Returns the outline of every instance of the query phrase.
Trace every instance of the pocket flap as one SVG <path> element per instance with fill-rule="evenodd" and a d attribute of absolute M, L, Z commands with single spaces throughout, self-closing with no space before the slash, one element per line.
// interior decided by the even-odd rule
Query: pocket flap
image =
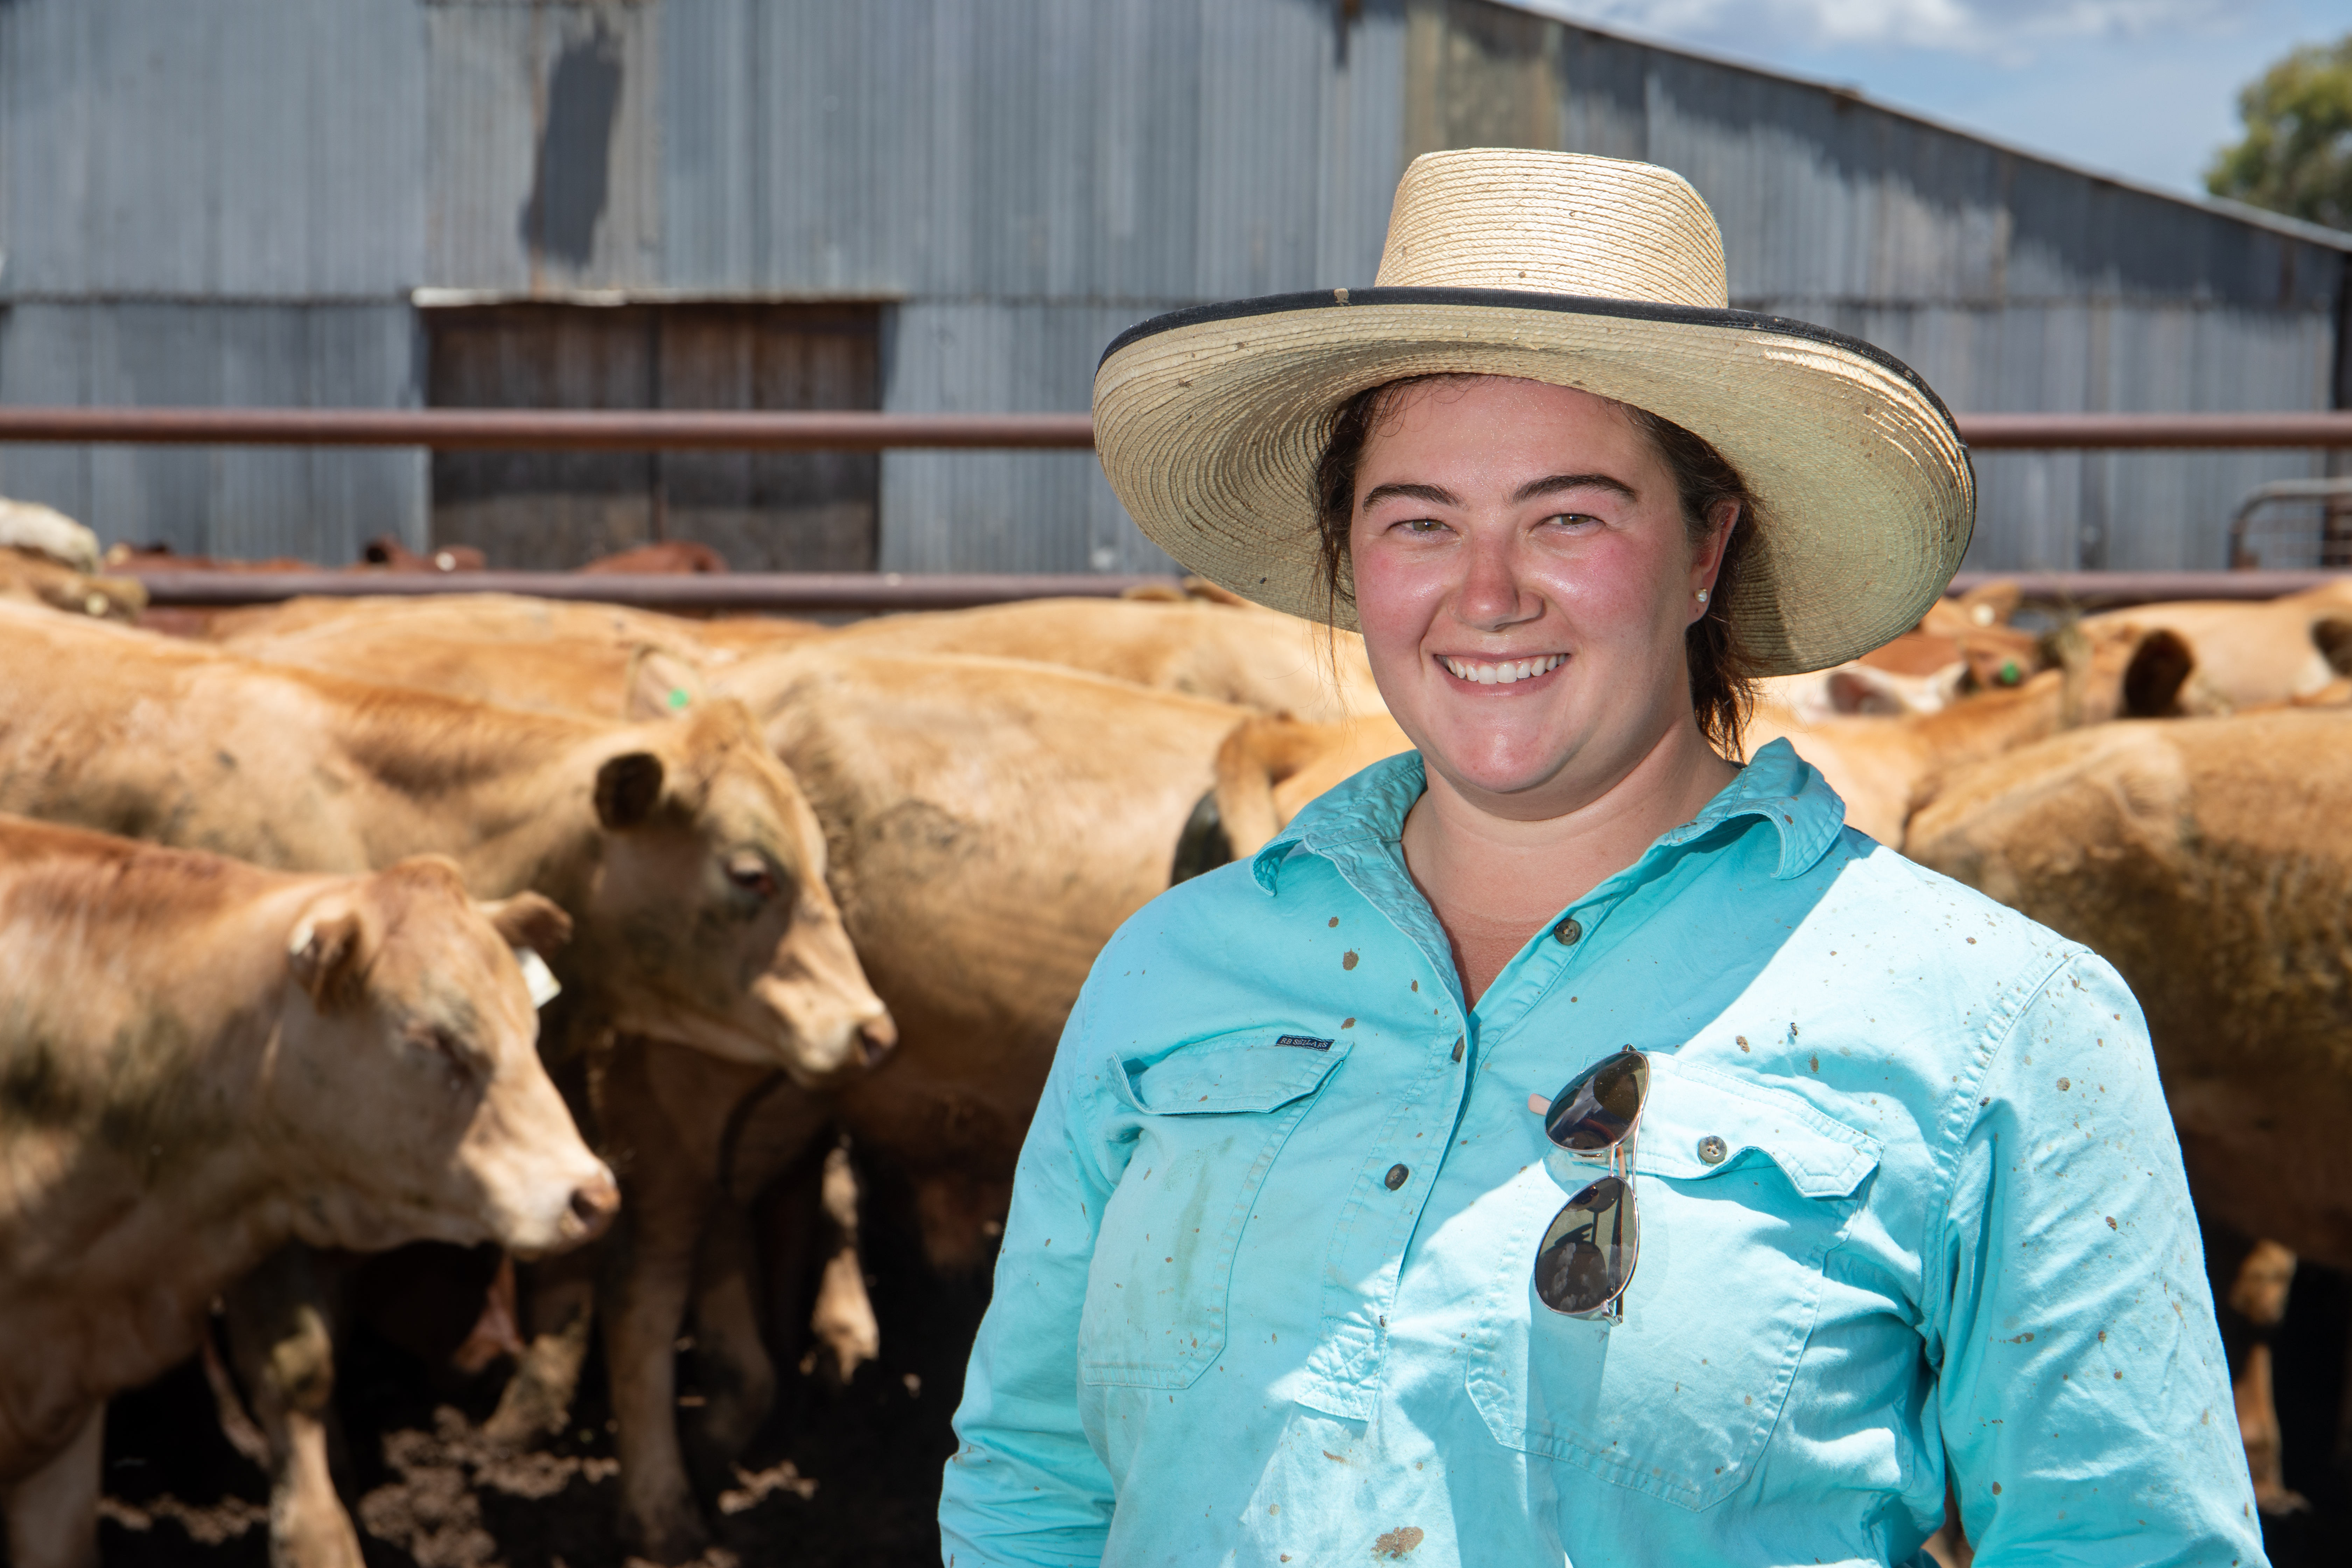
<path fill-rule="evenodd" d="M 1708 1179 L 1733 1169 L 1747 1151 L 1760 1152 L 1777 1165 L 1798 1192 L 1811 1198 L 1841 1198 L 1852 1194 L 1879 1163 L 1879 1142 L 1822 1113 L 1798 1095 L 1658 1053 L 1651 1056 L 1653 1080 L 1636 1132 L 1636 1171 L 1680 1180 Z M 1712 1137 L 1723 1142 L 1722 1158 L 1711 1163 L 1702 1157 L 1701 1147 Z"/>
<path fill-rule="evenodd" d="M 1113 1084 L 1134 1109 L 1155 1116 L 1269 1111 L 1314 1091 L 1352 1047 L 1352 1040 L 1329 1041 L 1294 1031 L 1270 1028 L 1191 1044 L 1150 1065 L 1133 1060 L 1121 1062 Z"/>

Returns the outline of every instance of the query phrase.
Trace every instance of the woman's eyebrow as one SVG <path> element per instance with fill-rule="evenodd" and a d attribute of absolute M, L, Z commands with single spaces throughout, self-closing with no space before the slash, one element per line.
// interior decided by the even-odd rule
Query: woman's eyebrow
<path fill-rule="evenodd" d="M 1379 485 L 1366 493 L 1360 504 L 1366 510 L 1384 500 L 1394 498 L 1417 500 L 1436 505 L 1455 506 L 1460 504 L 1456 496 L 1440 487 L 1427 484 L 1405 482 Z"/>
<path fill-rule="evenodd" d="M 1616 492 L 1629 500 L 1638 500 L 1638 495 L 1633 488 L 1616 478 L 1605 474 L 1583 473 L 1580 474 L 1557 474 L 1531 481 L 1521 487 L 1513 497 L 1514 501 L 1524 501 L 1544 495 L 1581 489 L 1598 489 Z"/>

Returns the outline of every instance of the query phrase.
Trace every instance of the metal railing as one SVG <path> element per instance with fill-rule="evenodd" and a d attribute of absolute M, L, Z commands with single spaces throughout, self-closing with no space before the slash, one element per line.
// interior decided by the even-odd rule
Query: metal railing
<path fill-rule="evenodd" d="M 905 414 L 862 411 L 767 412 L 633 410 L 164 408 L 0 406 L 0 443 L 421 447 L 437 449 L 588 450 L 879 450 L 898 448 L 1090 448 L 1094 442 L 1088 414 Z M 2238 414 L 1967 414 L 1955 416 L 1962 437 L 1976 450 L 2352 447 L 2352 411 Z"/>
<path fill-rule="evenodd" d="M 307 572 L 182 571 L 161 566 L 112 569 L 142 584 L 155 606 L 201 608 L 279 603 L 297 597 L 421 596 L 436 595 L 499 593 L 690 614 L 856 614 L 962 608 L 1034 598 L 1074 596 L 1115 597 L 1144 585 L 1177 589 L 1180 579 L 1163 575 L 866 573 L 592 574 L 552 571 L 395 571 L 365 569 Z"/>
<path fill-rule="evenodd" d="M 343 408 L 0 406 L 0 443 L 413 447 L 435 449 L 765 451 L 929 449 L 1091 449 L 1093 424 L 1087 413 L 1009 414 Z M 549 572 L 192 572 L 158 564 L 133 570 L 158 605 L 210 606 L 282 601 L 296 596 L 502 592 L 701 613 L 813 613 L 959 607 L 1045 595 L 1110 595 L 1168 578 L 1097 574 L 583 574 Z M 1955 419 L 1972 449 L 2352 448 L 2352 411 L 2214 414 L 1964 414 Z M 1954 591 L 1994 576 L 2018 578 L 2035 598 L 2085 605 L 2125 605 L 2163 598 L 2265 598 L 2331 579 L 2330 573 L 2239 571 L 2221 573 L 1962 574 Z"/>

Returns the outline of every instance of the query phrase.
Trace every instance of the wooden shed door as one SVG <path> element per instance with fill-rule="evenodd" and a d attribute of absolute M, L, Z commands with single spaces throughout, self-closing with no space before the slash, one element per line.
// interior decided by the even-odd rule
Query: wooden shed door
<path fill-rule="evenodd" d="M 494 568 L 572 569 L 601 554 L 666 539 L 712 546 L 735 570 L 864 571 L 877 564 L 879 458 L 869 453 L 436 452 L 432 468 L 434 543 L 479 546 Z M 427 402 L 436 407 L 632 408 L 761 410 L 878 408 L 878 307 L 868 305 L 639 305 L 610 307 L 533 303 L 432 309 L 424 312 L 428 353 Z"/>

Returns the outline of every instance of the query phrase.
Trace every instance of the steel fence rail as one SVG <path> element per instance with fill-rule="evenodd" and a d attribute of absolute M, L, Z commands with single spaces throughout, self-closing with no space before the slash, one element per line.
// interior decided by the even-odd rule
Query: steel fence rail
<path fill-rule="evenodd" d="M 2352 411 L 2192 414 L 1965 414 L 1955 416 L 1964 440 L 1974 449 L 2289 448 L 2352 447 Z"/>
<path fill-rule="evenodd" d="M 898 610 L 954 609 L 1028 599 L 1069 596 L 1112 597 L 1139 587 L 1175 591 L 1180 580 L 1167 576 L 1091 574 L 639 574 L 504 571 L 437 573 L 364 570 L 303 572 L 189 571 L 159 569 L 117 569 L 142 584 L 155 606 L 201 608 L 277 603 L 298 597 L 418 596 L 435 595 L 499 593 L 682 613 L 751 614 L 878 613 Z M 2352 574 L 2299 571 L 2231 572 L 1962 573 L 1951 585 L 1956 595 L 1993 581 L 2015 581 L 2031 602 L 2063 606 L 2100 608 L 2183 599 L 2267 599 L 2333 582 L 2352 583 Z"/>
<path fill-rule="evenodd" d="M 0 406 L 0 441 L 79 444 L 339 446 L 524 450 L 875 451 L 891 448 L 1091 448 L 1092 419 L 1086 414 L 1006 415 L 457 409 L 134 408 Z"/>
<path fill-rule="evenodd" d="M 852 411 L 768 412 L 629 410 L 400 409 L 207 407 L 41 407 L 0 405 L 0 443 L 420 447 L 436 449 L 594 450 L 876 451 L 898 448 L 1086 449 L 1093 445 L 1092 420 L 1087 414 L 904 414 Z M 1964 439 L 1975 449 L 2280 448 L 2352 447 L 2352 411 L 2209 414 L 1966 414 L 1955 416 Z"/>
<path fill-rule="evenodd" d="M 416 596 L 456 594 L 507 594 L 674 612 L 729 614 L 858 612 L 963 608 L 1027 599 L 1070 596 L 1114 597 L 1138 587 L 1178 588 L 1175 577 L 1102 574 L 593 574 L 526 571 L 436 572 L 350 571 L 282 572 L 197 571 L 117 568 L 146 587 L 150 603 L 160 607 L 211 608 L 278 603 L 299 597 Z"/>
<path fill-rule="evenodd" d="M 2240 570 L 2220 571 L 1963 572 L 1955 576 L 1948 591 L 1957 595 L 1993 582 L 2014 582 L 2029 602 L 2050 605 L 2092 609 L 2185 600 L 2266 600 L 2330 584 L 2352 583 L 2352 573 L 2312 570 Z"/>

